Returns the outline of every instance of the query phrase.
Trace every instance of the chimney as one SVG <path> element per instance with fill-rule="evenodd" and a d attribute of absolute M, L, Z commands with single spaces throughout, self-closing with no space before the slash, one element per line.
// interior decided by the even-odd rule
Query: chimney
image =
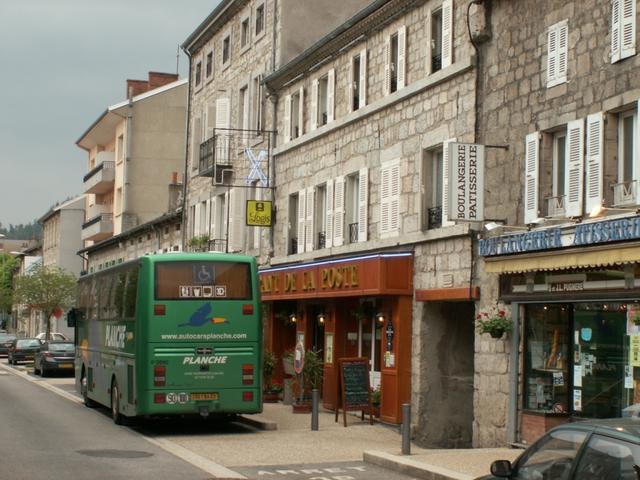
<path fill-rule="evenodd" d="M 165 73 L 159 72 L 148 72 L 149 81 L 148 79 L 149 89 L 154 89 L 168 84 L 176 81 L 180 78 L 178 74 Z"/>
<path fill-rule="evenodd" d="M 148 82 L 143 80 L 135 80 L 127 79 L 127 89 L 126 93 L 127 99 L 144 93 L 149 90 Z"/>

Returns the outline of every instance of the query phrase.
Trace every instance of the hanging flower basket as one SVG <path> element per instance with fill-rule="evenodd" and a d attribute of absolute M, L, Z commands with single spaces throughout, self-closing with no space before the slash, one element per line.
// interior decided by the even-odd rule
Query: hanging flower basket
<path fill-rule="evenodd" d="M 510 332 L 513 327 L 510 313 L 507 307 L 503 305 L 497 305 L 486 311 L 480 311 L 476 317 L 476 323 L 479 333 L 489 333 L 492 338 L 501 339 L 505 332 Z"/>

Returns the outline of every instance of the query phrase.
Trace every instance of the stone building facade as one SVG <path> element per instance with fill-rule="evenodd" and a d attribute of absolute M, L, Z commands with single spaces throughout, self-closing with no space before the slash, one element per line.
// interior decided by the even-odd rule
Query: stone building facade
<path fill-rule="evenodd" d="M 450 140 L 474 142 L 475 86 L 474 51 L 467 35 L 467 3 L 444 1 L 392 1 L 374 3 L 265 80 L 268 87 L 277 97 L 278 145 L 274 152 L 278 221 L 275 228 L 272 268 L 262 271 L 263 292 L 270 294 L 272 313 L 272 348 L 287 350 L 278 339 L 286 328 L 278 319 L 286 308 L 305 312 L 306 320 L 295 329 L 304 334 L 307 345 L 327 352 L 329 339 L 336 356 L 354 353 L 368 357 L 371 363 L 371 383 L 382 390 L 381 418 L 398 423 L 400 403 L 412 400 L 416 441 L 427 446 L 458 447 L 471 445 L 474 413 L 474 302 L 478 295 L 474 255 L 472 251 L 473 234 L 468 225 L 451 223 L 446 216 L 446 146 Z M 381 287 L 367 293 L 323 290 L 322 276 L 314 288 L 282 288 L 273 296 L 274 274 L 282 270 L 296 280 L 297 270 L 339 262 L 356 267 L 364 255 L 409 254 L 411 283 L 408 296 L 400 289 L 393 293 Z M 325 406 L 331 405 L 336 369 L 325 364 Z M 323 337 L 314 324 L 316 312 L 328 313 Z M 472 9 L 473 25 L 483 25 L 483 11 Z M 401 278 L 405 271 L 392 267 Z M 371 337 L 376 345 L 369 351 Z"/>
<path fill-rule="evenodd" d="M 479 86 L 478 143 L 509 146 L 487 156 L 486 216 L 503 219 L 506 225 L 528 226 L 529 233 L 505 232 L 481 245 L 478 273 L 482 289 L 481 309 L 500 299 L 511 303 L 516 329 L 509 338 L 496 341 L 486 335 L 475 338 L 475 396 L 474 445 L 494 446 L 516 441 L 532 441 L 551 425 L 577 417 L 620 416 L 638 389 L 627 368 L 635 369 L 623 352 L 634 334 L 633 328 L 625 328 L 639 294 L 635 286 L 638 252 L 633 249 L 635 219 L 639 200 L 637 194 L 639 147 L 638 101 L 640 97 L 640 60 L 637 55 L 637 0 L 547 1 L 542 9 L 534 2 L 491 1 L 486 20 L 488 34 L 478 42 Z M 607 324 L 620 333 L 604 341 L 605 333 L 594 326 Z M 615 378 L 609 384 L 599 373 L 606 362 Z M 604 343 L 620 348 L 614 362 L 606 351 Z M 555 240 L 527 244 L 534 236 L 542 234 Z"/>
<path fill-rule="evenodd" d="M 271 155 L 274 144 L 273 102 L 265 95 L 262 80 L 277 67 L 284 64 L 335 25 L 343 21 L 368 2 L 361 0 L 351 0 L 338 3 L 327 0 L 301 3 L 294 0 L 223 0 L 181 46 L 190 58 L 190 103 L 185 179 L 184 245 L 188 248 L 204 248 L 215 251 L 244 252 L 257 256 L 261 263 L 267 263 L 272 249 L 269 229 L 245 226 L 246 199 L 270 200 L 273 185 Z"/>

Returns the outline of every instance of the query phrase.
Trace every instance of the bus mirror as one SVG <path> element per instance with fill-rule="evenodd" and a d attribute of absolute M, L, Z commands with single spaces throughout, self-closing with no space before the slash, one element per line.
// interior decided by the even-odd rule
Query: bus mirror
<path fill-rule="evenodd" d="M 75 327 L 80 320 L 82 319 L 83 315 L 81 310 L 74 308 L 73 308 L 67 312 L 67 326 L 71 328 Z"/>

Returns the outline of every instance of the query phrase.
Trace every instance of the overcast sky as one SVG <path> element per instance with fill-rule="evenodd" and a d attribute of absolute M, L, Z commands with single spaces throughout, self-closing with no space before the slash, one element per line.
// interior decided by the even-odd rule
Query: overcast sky
<path fill-rule="evenodd" d="M 175 72 L 177 48 L 217 5 L 220 0 L 0 0 L 0 222 L 3 226 L 30 222 L 40 217 L 55 203 L 82 193 L 82 178 L 87 170 L 87 154 L 75 145 L 76 141 L 107 107 L 125 99 L 126 79 L 146 79 L 148 71 Z M 179 70 L 182 77 L 187 75 L 187 58 L 181 53 Z"/>

